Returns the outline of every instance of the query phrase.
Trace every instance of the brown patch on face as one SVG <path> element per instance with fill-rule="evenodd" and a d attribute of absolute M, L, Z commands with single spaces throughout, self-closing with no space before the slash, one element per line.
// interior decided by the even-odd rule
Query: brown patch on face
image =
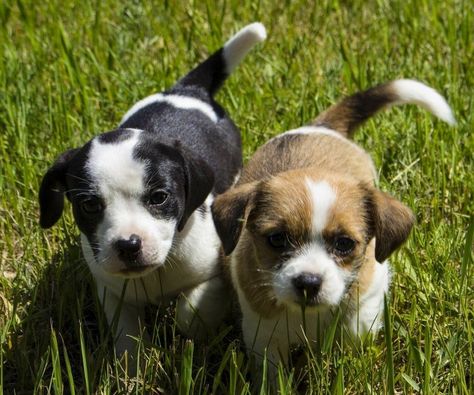
<path fill-rule="evenodd" d="M 217 232 L 222 242 L 225 254 L 228 255 L 233 251 L 237 244 L 243 227 L 246 222 L 248 213 L 253 205 L 254 196 L 258 182 L 252 182 L 232 188 L 223 194 L 217 196 L 211 208 L 214 222 Z"/>
<path fill-rule="evenodd" d="M 247 223 L 235 253 L 239 285 L 245 293 L 252 308 L 264 317 L 271 317 L 283 308 L 277 304 L 273 289 L 273 277 L 282 266 L 297 253 L 302 246 L 320 237 L 324 239 L 327 251 L 338 265 L 348 271 L 355 272 L 363 265 L 368 241 L 373 237 L 373 230 L 367 214 L 366 191 L 359 183 L 347 178 L 334 176 L 330 177 L 323 175 L 318 169 L 305 169 L 286 172 L 259 184 L 255 191 L 251 209 L 248 215 Z M 317 196 L 313 197 L 307 184 L 308 180 L 315 182 L 326 181 L 336 193 L 336 198 L 328 213 L 326 225 L 321 235 L 314 235 L 312 221 L 314 213 L 313 200 L 317 202 Z M 282 251 L 271 246 L 268 239 L 269 235 L 283 233 L 288 237 L 289 247 Z M 347 254 L 340 254 L 334 246 L 339 237 L 348 237 L 355 242 L 354 248 Z"/>
<path fill-rule="evenodd" d="M 411 225 L 411 212 L 400 203 L 372 187 L 366 179 L 353 176 L 350 165 L 345 175 L 342 171 L 327 172 L 327 167 L 310 167 L 283 172 L 253 184 L 251 203 L 246 206 L 246 224 L 239 243 L 234 253 L 239 287 L 243 290 L 251 307 L 263 317 L 269 318 L 280 312 L 283 308 L 276 299 L 273 288 L 273 278 L 280 266 L 293 256 L 301 246 L 318 236 L 312 233 L 313 199 L 307 186 L 308 177 L 314 182 L 325 181 L 335 190 L 336 198 L 329 211 L 322 235 L 328 252 L 337 264 L 356 275 L 356 285 L 352 288 L 365 293 L 372 281 L 377 246 L 368 243 L 376 236 L 380 251 L 391 251 L 399 245 L 399 240 L 407 236 Z M 272 248 L 268 241 L 268 236 L 276 232 L 286 232 L 292 247 L 283 253 Z M 349 253 L 341 254 L 335 249 L 335 240 L 343 235 L 355 241 L 354 247 Z M 337 167 L 343 168 L 345 161 L 341 160 Z M 246 188 L 244 183 L 237 188 Z M 390 239 L 390 235 L 396 235 L 395 239 Z"/>
<path fill-rule="evenodd" d="M 279 267 L 285 263 L 300 246 L 307 242 L 310 236 L 311 224 L 311 200 L 304 182 L 305 171 L 294 171 L 283 174 L 261 183 L 255 191 L 251 209 L 248 216 L 247 224 L 237 248 L 234 253 L 237 264 L 238 279 L 240 288 L 244 291 L 252 308 L 264 317 L 268 318 L 280 311 L 283 307 L 277 304 L 273 289 L 273 278 Z M 273 247 L 269 242 L 269 235 L 283 233 L 287 235 L 289 247 L 283 251 Z"/>
<path fill-rule="evenodd" d="M 411 210 L 399 201 L 387 194 L 373 188 L 369 188 L 369 192 L 371 196 L 371 213 L 374 223 L 376 240 L 375 251 L 375 256 L 378 262 L 382 262 L 386 259 L 398 248 L 406 241 L 415 222 L 415 218 Z"/>
<path fill-rule="evenodd" d="M 328 182 L 336 193 L 336 198 L 330 210 L 322 235 L 326 245 L 326 249 L 335 261 L 343 268 L 349 271 L 354 271 L 359 269 L 363 263 L 367 244 L 373 236 L 373 227 L 367 211 L 366 197 L 366 191 L 359 183 L 349 179 L 334 176 L 332 177 L 326 177 Z M 348 238 L 354 242 L 354 246 L 348 253 L 343 253 L 337 249 L 337 243 L 342 238 Z"/>
<path fill-rule="evenodd" d="M 359 297 L 367 292 L 367 291 L 372 284 L 373 277 L 375 270 L 375 266 L 379 264 L 375 259 L 375 239 L 372 239 L 367 246 L 362 264 L 358 272 L 356 281 L 354 281 L 354 284 L 351 288 L 350 293 L 354 299 L 354 297 Z"/>
<path fill-rule="evenodd" d="M 306 176 L 304 171 L 293 171 L 280 174 L 280 175 L 262 183 L 256 195 L 253 208 L 249 214 L 249 225 L 254 233 L 267 234 L 277 231 L 284 231 L 293 236 L 295 241 L 302 240 L 308 237 L 311 226 L 312 203 L 307 189 L 304 180 Z"/>

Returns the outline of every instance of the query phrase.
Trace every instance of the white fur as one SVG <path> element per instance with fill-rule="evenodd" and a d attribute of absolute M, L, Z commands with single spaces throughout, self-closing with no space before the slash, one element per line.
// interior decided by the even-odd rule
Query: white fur
<path fill-rule="evenodd" d="M 311 195 L 313 212 L 312 219 L 312 228 L 314 236 L 321 234 L 327 223 L 331 209 L 336 199 L 336 193 L 332 187 L 325 181 L 315 182 L 308 178 L 306 180 L 306 185 Z"/>
<path fill-rule="evenodd" d="M 117 296 L 121 295 L 124 285 L 128 280 L 128 285 L 124 297 L 124 302 L 135 305 L 168 303 L 182 291 L 187 290 L 215 276 L 217 271 L 218 248 L 215 247 L 219 242 L 212 220 L 208 214 L 203 220 L 201 213 L 195 212 L 191 216 L 182 232 L 175 237 L 175 242 L 164 265 L 139 278 L 126 279 L 122 277 L 112 275 L 104 270 L 94 256 L 90 245 L 85 235 L 81 236 L 83 252 L 90 269 L 98 284 L 107 287 L 108 291 Z"/>
<path fill-rule="evenodd" d="M 194 338 L 199 338 L 206 334 L 212 333 L 212 329 L 217 328 L 219 324 L 225 317 L 227 311 L 229 311 L 231 297 L 224 297 L 228 292 L 228 286 L 219 275 L 200 284 L 188 292 L 182 294 L 178 300 L 176 309 L 177 313 L 176 319 L 179 328 Z"/>
<path fill-rule="evenodd" d="M 214 122 L 217 122 L 218 116 L 210 105 L 196 98 L 178 95 L 166 95 L 159 93 L 147 97 L 139 101 L 131 107 L 123 117 L 120 123 L 120 125 L 124 124 L 130 117 L 140 110 L 153 103 L 165 103 L 177 108 L 185 110 L 194 110 L 199 111 L 205 115 Z"/>
<path fill-rule="evenodd" d="M 357 145 L 353 143 L 338 132 L 328 128 L 321 126 L 304 126 L 298 128 L 287 131 L 275 137 L 276 138 L 287 135 L 300 134 L 320 134 L 329 136 L 334 137 L 352 144 L 356 146 L 360 149 Z"/>
<path fill-rule="evenodd" d="M 117 317 L 117 338 L 116 348 L 119 353 L 128 350 L 133 351 L 134 337 L 140 335 L 143 307 L 147 303 L 158 304 L 167 304 L 183 292 L 193 306 L 188 312 L 181 326 L 184 331 L 192 334 L 196 334 L 196 325 L 186 329 L 186 323 L 192 324 L 191 313 L 197 313 L 206 326 L 216 325 L 219 317 L 217 311 L 224 315 L 224 301 L 217 294 L 225 289 L 217 287 L 216 281 L 208 282 L 218 274 L 218 263 L 220 242 L 215 229 L 210 210 L 213 198 L 210 194 L 205 202 L 206 211 L 204 215 L 197 211 L 192 214 L 181 232 L 176 233 L 176 220 L 154 218 L 140 202 L 144 190 L 143 179 L 147 164 L 134 160 L 133 151 L 140 131 L 134 131 L 129 139 L 115 143 L 102 144 L 98 139 L 93 141 L 86 168 L 105 203 L 104 217 L 97 229 L 95 236 L 100 246 L 100 251 L 96 260 L 87 237 L 81 235 L 83 254 L 96 281 L 99 297 L 101 298 L 108 321 L 112 323 L 113 316 Z M 141 272 L 139 278 L 124 278 L 119 271 L 126 268 L 112 247 L 112 243 L 119 238 L 128 239 L 131 234 L 138 234 L 142 240 L 142 253 L 145 263 L 149 268 L 147 272 Z"/>
<path fill-rule="evenodd" d="M 318 293 L 318 298 L 319 306 L 324 309 L 328 307 L 335 306 L 339 304 L 346 290 L 346 286 L 351 282 L 351 274 L 344 270 L 329 256 L 321 242 L 317 241 L 311 243 L 309 246 L 301 248 L 300 253 L 294 258 L 287 261 L 275 275 L 273 281 L 275 294 L 278 300 L 291 308 L 299 309 L 298 301 L 299 297 L 296 293 L 292 283 L 292 279 L 303 273 L 310 273 L 320 276 L 322 280 L 321 287 Z"/>
<path fill-rule="evenodd" d="M 356 313 L 345 316 L 345 324 L 349 330 L 349 333 L 358 338 L 370 332 L 376 332 L 382 327 L 382 316 L 384 304 L 384 296 L 388 294 L 391 274 L 388 259 L 382 263 L 378 263 L 375 267 L 371 285 L 367 291 L 363 295 L 357 296 L 358 301 L 353 299 L 351 309 Z"/>
<path fill-rule="evenodd" d="M 130 129 L 133 135 L 127 139 L 117 143 L 101 143 L 99 138 L 93 139 L 91 149 L 89 153 L 89 158 L 86 164 L 86 170 L 93 179 L 95 185 L 99 186 L 101 194 L 102 192 L 105 198 L 113 199 L 115 194 L 122 192 L 130 193 L 132 195 L 141 193 L 144 187 L 142 178 L 146 168 L 146 163 L 140 162 L 133 158 L 133 150 L 137 143 L 139 135 L 141 131 L 134 129 Z"/>
<path fill-rule="evenodd" d="M 266 30 L 262 23 L 252 23 L 242 29 L 225 43 L 223 50 L 224 57 L 226 64 L 226 71 L 229 75 L 233 70 L 241 61 L 256 43 L 261 42 L 266 39 Z"/>
<path fill-rule="evenodd" d="M 122 277 L 112 275 L 104 270 L 94 256 L 90 245 L 86 237 L 81 234 L 82 250 L 87 263 L 96 281 L 99 298 L 101 299 L 109 325 L 116 316 L 117 333 L 116 350 L 120 354 L 127 350 L 134 350 L 135 342 L 132 338 L 138 336 L 141 332 L 140 322 L 143 322 L 143 308 L 145 304 L 166 305 L 183 292 L 192 305 L 192 310 L 188 308 L 187 314 L 180 322 L 180 327 L 185 333 L 195 336 L 200 328 L 196 328 L 191 317 L 192 313 L 198 314 L 199 318 L 206 324 L 202 329 L 206 329 L 219 322 L 218 318 L 225 313 L 225 299 L 217 294 L 221 291 L 225 294 L 224 289 L 218 287 L 213 280 L 209 285 L 208 280 L 215 278 L 218 273 L 218 252 L 219 240 L 208 208 L 206 215 L 203 219 L 202 214 L 198 212 L 192 214 L 182 232 L 175 237 L 175 242 L 164 265 L 139 278 L 126 279 Z M 209 299 L 204 299 L 205 295 L 209 295 Z M 194 294 L 194 287 L 198 288 Z"/>
<path fill-rule="evenodd" d="M 103 218 L 97 229 L 95 236 L 101 248 L 98 259 L 103 270 L 112 274 L 116 274 L 127 267 L 118 257 L 113 244 L 117 239 L 128 239 L 133 234 L 139 235 L 142 240 L 142 251 L 145 262 L 151 269 L 163 265 L 170 249 L 172 244 L 176 226 L 176 220 L 154 218 L 143 205 L 140 198 L 144 190 L 143 180 L 147 164 L 133 159 L 133 150 L 137 142 L 139 131 L 134 131 L 133 137 L 117 143 L 100 143 L 99 139 L 93 140 L 86 167 L 87 171 L 97 187 L 100 195 L 105 203 Z M 115 160 L 120 157 L 120 161 Z"/>
<path fill-rule="evenodd" d="M 382 264 L 377 264 L 371 286 L 367 292 L 358 300 L 349 300 L 343 299 L 334 305 L 323 308 L 306 308 L 305 313 L 305 320 L 303 320 L 302 310 L 295 306 L 287 305 L 286 309 L 271 318 L 264 318 L 253 310 L 239 284 L 237 270 L 237 259 L 232 255 L 231 262 L 231 274 L 234 287 L 237 291 L 239 301 L 243 317 L 242 326 L 244 341 L 247 349 L 256 359 L 257 363 L 261 364 L 265 354 L 270 363 L 269 367 L 270 377 L 275 377 L 277 365 L 280 361 L 286 364 L 291 347 L 304 344 L 308 341 L 310 345 L 323 340 L 317 336 L 321 334 L 324 338 L 325 330 L 330 324 L 338 307 L 342 315 L 341 319 L 349 333 L 355 340 L 370 332 L 375 332 L 380 329 L 383 309 L 384 296 L 388 291 L 390 275 L 387 261 Z M 311 265 L 309 255 L 306 255 L 306 263 L 295 263 L 306 270 L 305 265 Z M 316 246 L 314 252 L 321 253 Z M 328 263 L 327 268 L 331 268 L 332 264 Z"/>
<path fill-rule="evenodd" d="M 449 124 L 454 125 L 456 121 L 450 107 L 444 98 L 434 89 L 418 81 L 407 79 L 401 79 L 392 82 L 390 85 L 398 97 L 398 100 L 391 104 L 417 104 Z"/>

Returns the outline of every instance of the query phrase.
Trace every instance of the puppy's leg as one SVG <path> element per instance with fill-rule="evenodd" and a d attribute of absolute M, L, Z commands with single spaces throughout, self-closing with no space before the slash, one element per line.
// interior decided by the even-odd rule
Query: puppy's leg
<path fill-rule="evenodd" d="M 373 274 L 371 280 L 366 289 L 363 293 L 354 292 L 351 303 L 354 307 L 351 313 L 345 319 L 345 324 L 356 343 L 365 338 L 363 337 L 369 333 L 375 333 L 380 329 L 382 325 L 384 301 L 384 296 L 388 294 L 390 279 L 389 261 L 381 263 L 375 262 Z"/>
<path fill-rule="evenodd" d="M 245 344 L 250 358 L 253 364 L 252 372 L 254 389 L 260 391 L 264 376 L 264 365 L 266 361 L 266 371 L 267 381 L 272 392 L 276 392 L 278 369 L 279 364 L 288 365 L 289 348 L 288 337 L 285 337 L 282 332 L 282 323 L 279 318 L 273 319 L 264 319 L 250 310 L 243 312 L 242 330 Z"/>
<path fill-rule="evenodd" d="M 216 330 L 220 324 L 230 312 L 231 302 L 231 298 L 228 286 L 221 277 L 215 277 L 202 283 L 188 291 L 180 295 L 177 302 L 177 323 L 180 330 L 190 337 L 201 340 L 208 334 Z"/>
<path fill-rule="evenodd" d="M 120 297 L 116 295 L 109 290 L 102 284 L 97 284 L 98 291 L 109 326 L 113 330 L 115 351 L 118 357 L 125 357 L 127 360 L 127 370 L 130 375 L 135 375 L 137 370 L 138 352 L 139 342 L 135 339 L 142 336 L 143 340 L 149 338 L 145 329 L 144 331 L 144 308 L 123 302 Z"/>

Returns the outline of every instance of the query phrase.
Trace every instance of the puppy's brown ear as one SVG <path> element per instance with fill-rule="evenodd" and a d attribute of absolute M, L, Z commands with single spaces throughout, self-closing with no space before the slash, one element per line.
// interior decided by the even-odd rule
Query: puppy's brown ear
<path fill-rule="evenodd" d="M 45 175 L 42 180 L 39 193 L 40 215 L 40 224 L 42 228 L 49 228 L 55 224 L 61 216 L 64 206 L 64 193 L 66 189 L 66 174 L 69 163 L 71 159 L 79 149 L 70 149 L 61 154 Z"/>
<path fill-rule="evenodd" d="M 222 242 L 225 254 L 228 255 L 234 250 L 238 242 L 242 230 L 246 222 L 247 218 L 252 206 L 256 190 L 257 182 L 252 182 L 233 188 L 218 196 L 213 203 L 212 208 L 212 212 L 215 225 L 218 234 Z"/>
<path fill-rule="evenodd" d="M 371 207 L 374 230 L 376 240 L 375 251 L 375 257 L 378 262 L 382 262 L 388 258 L 407 239 L 415 220 L 414 216 L 411 210 L 399 201 L 387 194 L 376 189 L 372 189 L 371 198 Z"/>

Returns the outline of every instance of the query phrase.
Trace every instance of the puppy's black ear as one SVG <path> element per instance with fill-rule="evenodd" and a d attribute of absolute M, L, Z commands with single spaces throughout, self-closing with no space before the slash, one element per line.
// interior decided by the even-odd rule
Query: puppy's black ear
<path fill-rule="evenodd" d="M 408 237 L 415 220 L 414 216 L 411 210 L 403 204 L 389 195 L 378 190 L 372 188 L 371 207 L 375 238 L 375 257 L 378 262 L 382 262 L 388 258 L 393 252 L 405 242 Z"/>
<path fill-rule="evenodd" d="M 234 250 L 238 242 L 240 235 L 245 224 L 249 213 L 252 209 L 254 197 L 256 193 L 257 182 L 252 182 L 233 188 L 218 196 L 216 198 L 212 206 L 212 212 L 216 230 L 222 242 L 225 254 L 228 255 Z"/>
<path fill-rule="evenodd" d="M 214 185 L 214 172 L 205 161 L 187 151 L 183 156 L 185 176 L 185 205 L 183 215 L 178 225 L 178 231 L 182 230 L 190 216 L 198 207 L 202 205 L 211 191 Z"/>
<path fill-rule="evenodd" d="M 50 169 L 46 173 L 42 180 L 39 192 L 40 216 L 40 226 L 43 228 L 49 228 L 55 224 L 61 216 L 64 206 L 64 194 L 66 187 L 66 182 L 65 177 L 69 162 L 78 150 L 79 149 L 70 149 L 61 154 Z"/>

